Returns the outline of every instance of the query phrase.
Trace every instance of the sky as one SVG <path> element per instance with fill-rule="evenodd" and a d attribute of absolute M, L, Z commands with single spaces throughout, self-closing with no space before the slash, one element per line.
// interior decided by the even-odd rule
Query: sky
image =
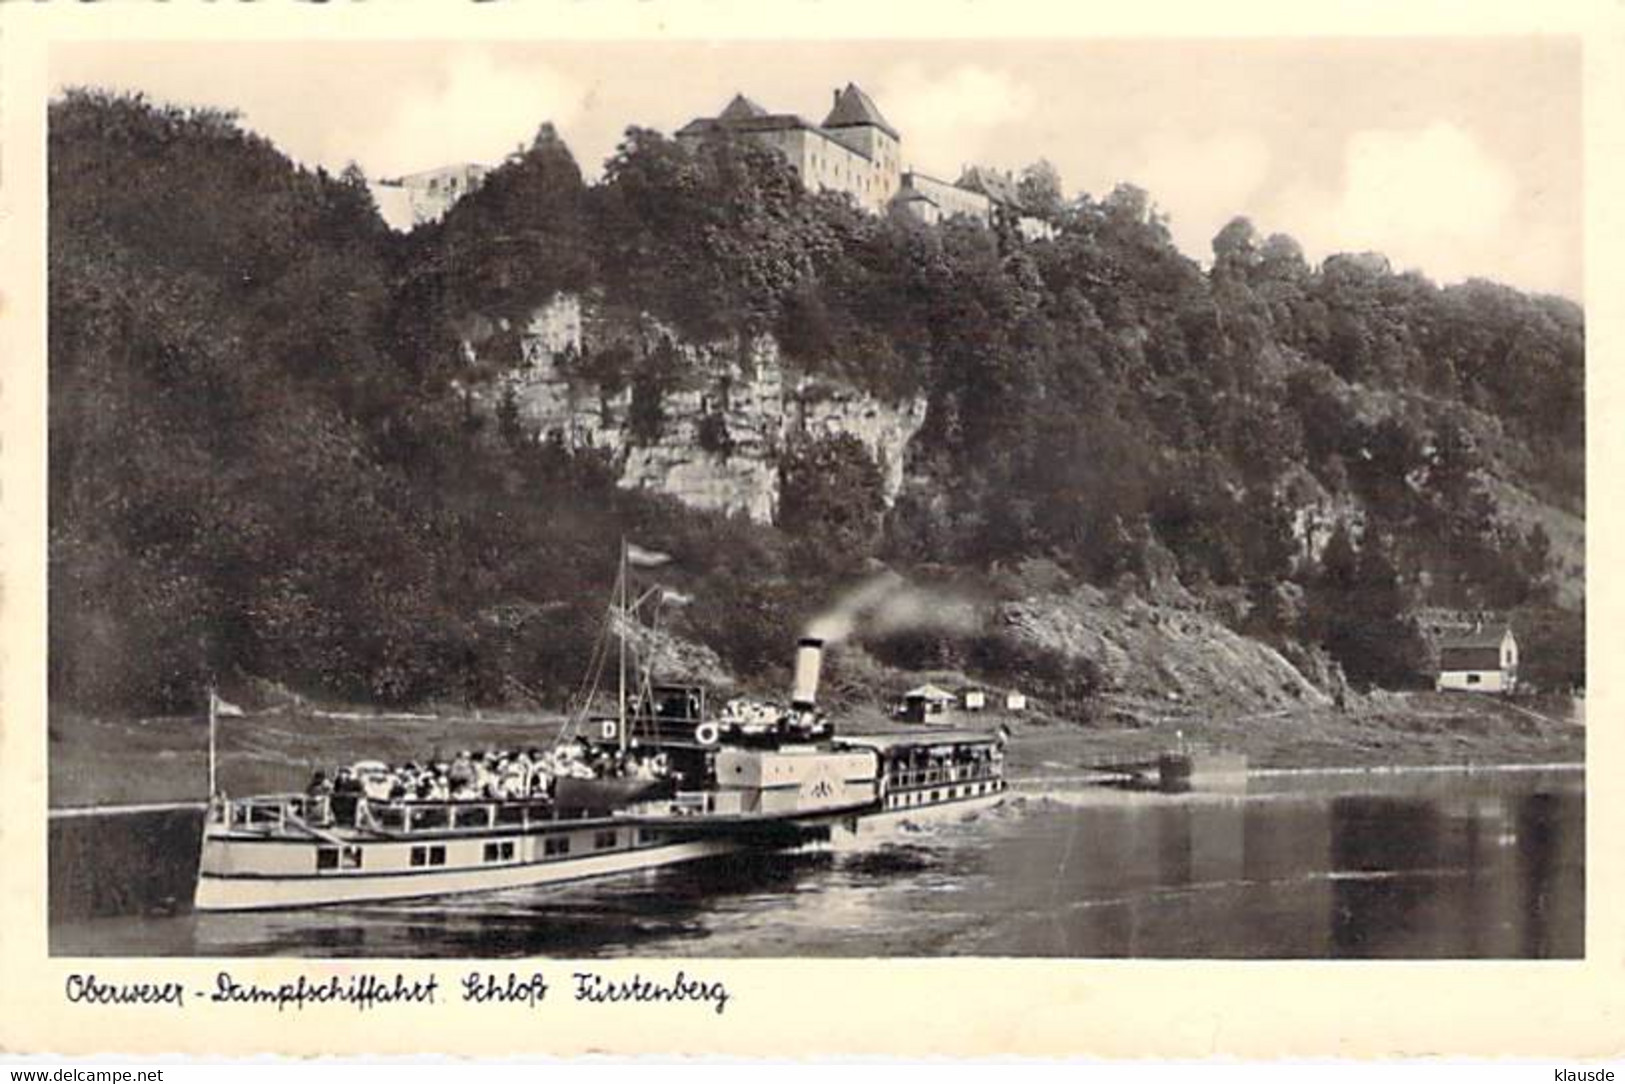
<path fill-rule="evenodd" d="M 52 83 L 138 90 L 163 101 L 231 108 L 296 160 L 337 170 L 354 160 L 374 179 L 460 161 L 494 162 L 530 139 L 543 120 L 555 123 L 589 175 L 595 175 L 629 124 L 672 131 L 696 115 L 713 115 L 739 90 L 769 109 L 821 121 L 835 87 L 857 81 L 901 134 L 904 165 L 952 180 L 970 162 L 1017 170 L 1042 156 L 1057 165 L 1067 192 L 1103 196 L 1123 180 L 1148 189 L 1185 253 L 1208 262 L 1212 237 L 1233 215 L 1248 215 L 1263 234 L 1283 232 L 1298 240 L 1312 261 L 1338 251 L 1376 251 L 1441 283 L 1482 276 L 1532 290 L 1582 299 L 1582 156 L 1580 47 L 1564 37 L 1171 40 L 479 43 L 470 42 L 58 44 L 52 56 Z"/>

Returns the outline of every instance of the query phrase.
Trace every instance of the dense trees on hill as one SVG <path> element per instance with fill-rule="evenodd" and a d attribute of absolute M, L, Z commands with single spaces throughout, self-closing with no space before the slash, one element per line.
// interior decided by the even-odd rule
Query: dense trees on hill
<path fill-rule="evenodd" d="M 779 157 L 751 144 L 716 142 L 692 152 L 653 132 L 633 128 L 592 186 L 550 126 L 439 222 L 398 238 L 382 226 L 361 176 L 299 169 L 227 115 L 74 91 L 51 107 L 51 676 L 53 693 L 89 704 L 139 709 L 188 703 L 209 673 L 260 674 L 312 692 L 384 700 L 560 698 L 588 650 L 619 536 L 646 533 L 674 552 L 696 600 L 690 629 L 746 671 L 775 666 L 801 612 L 867 556 L 979 568 L 1040 555 L 1095 583 L 1171 565 L 1186 585 L 1251 599 L 1251 631 L 1325 645 L 1356 681 L 1400 682 L 1415 672 L 1402 613 L 1417 601 L 1512 608 L 1572 647 L 1575 618 L 1554 610 L 1546 535 L 1503 517 L 1493 487 L 1513 483 L 1556 507 L 1583 512 L 1583 316 L 1575 304 L 1480 282 L 1442 288 L 1367 254 L 1308 265 L 1296 243 L 1236 219 L 1216 236 L 1211 272 L 1179 253 L 1147 193 L 1124 185 L 1104 198 L 1062 201 L 1053 168 L 1028 170 L 1021 188 L 1058 217 L 1060 236 L 1037 245 L 957 222 L 933 228 L 805 193 Z M 532 440 L 511 408 L 488 418 L 468 406 L 469 366 L 459 346 L 474 318 L 496 322 L 485 358 L 518 360 L 514 326 L 555 291 L 591 287 L 701 339 L 774 332 L 796 364 L 891 397 L 925 395 L 929 407 L 903 498 L 885 514 L 874 465 L 854 441 L 786 450 L 782 534 L 618 492 L 609 463 Z M 673 354 L 580 358 L 584 376 L 632 391 L 646 439 L 658 436 Z M 1306 552 L 1296 519 L 1309 507 L 1359 509 L 1363 531 L 1339 530 L 1322 553 Z M 832 541 L 815 555 L 793 542 L 818 528 Z M 970 665 L 999 666 L 997 651 L 967 655 Z"/>

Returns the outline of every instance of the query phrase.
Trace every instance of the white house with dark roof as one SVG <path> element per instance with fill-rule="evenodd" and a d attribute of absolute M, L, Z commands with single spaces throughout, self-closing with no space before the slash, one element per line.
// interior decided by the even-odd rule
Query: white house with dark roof
<path fill-rule="evenodd" d="M 1510 693 L 1516 690 L 1519 651 L 1518 644 L 1509 626 L 1478 626 L 1469 630 L 1445 633 L 1438 638 L 1439 666 L 1435 688 L 1441 691 L 1454 690 L 1493 693 Z"/>

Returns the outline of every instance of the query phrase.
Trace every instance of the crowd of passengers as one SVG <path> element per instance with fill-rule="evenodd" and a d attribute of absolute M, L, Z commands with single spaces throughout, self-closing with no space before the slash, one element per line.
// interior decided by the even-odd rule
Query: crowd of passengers
<path fill-rule="evenodd" d="M 480 800 L 544 799 L 552 796 L 557 778 L 601 779 L 622 778 L 656 781 L 669 777 L 669 766 L 664 753 L 633 749 L 625 752 L 595 747 L 583 738 L 545 749 L 462 751 L 449 761 L 413 762 L 392 766 L 373 761 L 338 768 L 331 777 L 325 770 L 316 770 L 306 791 L 311 798 L 367 799 L 376 802 L 426 802 Z"/>

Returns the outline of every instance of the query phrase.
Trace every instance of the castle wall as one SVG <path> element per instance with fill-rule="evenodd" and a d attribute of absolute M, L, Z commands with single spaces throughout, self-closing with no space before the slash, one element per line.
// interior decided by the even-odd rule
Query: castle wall
<path fill-rule="evenodd" d="M 899 144 L 884 132 L 865 126 L 828 131 L 802 123 L 791 125 L 738 129 L 736 134 L 779 152 L 796 171 L 807 191 L 849 192 L 860 207 L 876 212 L 884 210 L 900 187 Z M 706 137 L 704 133 L 678 134 L 679 141 L 690 146 Z"/>
<path fill-rule="evenodd" d="M 828 128 L 821 131 L 830 141 L 851 149 L 861 155 L 871 181 L 862 194 L 856 193 L 864 205 L 877 209 L 884 207 L 897 192 L 901 184 L 900 144 L 879 128 L 869 125 Z"/>
<path fill-rule="evenodd" d="M 985 225 L 992 220 L 992 201 L 984 194 L 959 187 L 919 173 L 912 173 L 909 178 L 912 187 L 936 203 L 940 220 L 960 215 L 967 216 Z"/>

